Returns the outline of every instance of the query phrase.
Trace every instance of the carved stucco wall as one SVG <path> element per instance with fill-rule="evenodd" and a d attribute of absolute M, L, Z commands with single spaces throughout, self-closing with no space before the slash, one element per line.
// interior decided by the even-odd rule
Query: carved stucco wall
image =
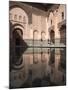
<path fill-rule="evenodd" d="M 19 3 L 19 6 L 18 3 L 17 3 L 10 5 L 10 8 L 12 7 L 11 6 L 15 6 L 16 7 L 12 8 L 9 13 L 10 13 L 10 22 L 12 17 L 13 18 L 16 13 L 19 21 L 19 17 L 21 14 L 22 18 L 21 21 L 23 22 L 23 18 L 25 15 L 26 22 L 25 26 L 23 23 L 19 23 L 20 24 L 25 27 L 23 28 L 19 27 L 23 30 L 23 39 L 33 39 L 34 32 L 36 29 L 38 33 L 36 38 L 39 40 L 42 38 L 41 33 L 44 32 L 45 34 L 45 40 L 46 40 L 50 39 L 50 35 L 49 28 L 52 26 L 54 26 L 54 29 L 53 29 L 55 33 L 55 38 L 60 38 L 60 34 L 58 26 L 58 23 L 61 22 L 66 19 L 65 15 L 66 11 L 65 13 L 66 7 L 66 5 L 61 5 L 57 8 L 59 9 L 54 10 L 54 11 L 49 13 L 49 17 L 48 18 L 46 13 L 48 13 L 44 11 L 31 6 L 23 3 L 21 3 L 23 4 Z M 62 21 L 62 11 L 64 14 L 64 18 Z M 14 24 L 17 23 L 12 21 L 13 25 Z M 12 12 L 12 16 L 11 14 Z M 51 23 L 52 21 L 52 25 Z"/>

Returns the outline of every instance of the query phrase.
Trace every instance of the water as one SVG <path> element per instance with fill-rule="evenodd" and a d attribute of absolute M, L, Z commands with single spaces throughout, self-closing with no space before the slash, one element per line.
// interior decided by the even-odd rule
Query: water
<path fill-rule="evenodd" d="M 12 70 L 11 73 L 11 77 L 12 77 L 11 81 L 11 85 L 13 88 L 16 87 L 35 87 L 50 86 L 56 86 L 65 85 L 66 83 L 66 48 L 29 48 L 22 54 L 21 58 L 22 56 L 22 62 L 20 66 L 16 66 L 18 67 L 23 66 L 22 69 L 16 70 Z M 14 78 L 16 74 L 17 78 Z"/>

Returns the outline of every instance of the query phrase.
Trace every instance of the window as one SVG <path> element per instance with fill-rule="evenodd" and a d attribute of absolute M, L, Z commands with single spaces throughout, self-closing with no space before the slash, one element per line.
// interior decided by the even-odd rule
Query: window
<path fill-rule="evenodd" d="M 52 19 L 51 21 L 51 26 L 52 24 Z"/>
<path fill-rule="evenodd" d="M 56 9 L 56 12 L 58 12 L 58 9 Z"/>
<path fill-rule="evenodd" d="M 17 20 L 17 15 L 15 15 L 14 18 L 14 20 Z"/>
<path fill-rule="evenodd" d="M 44 41 L 45 39 L 45 32 L 43 32 L 45 31 L 41 32 L 41 41 Z"/>
<path fill-rule="evenodd" d="M 64 18 L 64 12 L 62 12 L 62 21 Z"/>
<path fill-rule="evenodd" d="M 26 19 L 24 15 L 23 20 L 24 25 L 26 23 Z"/>
<path fill-rule="evenodd" d="M 12 15 L 13 14 L 9 13 L 9 19 L 12 19 Z"/>
<path fill-rule="evenodd" d="M 21 14 L 19 17 L 19 20 L 23 19 L 22 18 Z"/>

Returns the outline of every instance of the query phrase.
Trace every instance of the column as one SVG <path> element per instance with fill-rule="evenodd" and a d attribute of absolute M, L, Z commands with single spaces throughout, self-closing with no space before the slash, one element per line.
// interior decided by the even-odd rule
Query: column
<path fill-rule="evenodd" d="M 55 36 L 55 42 L 56 46 L 58 44 L 60 44 L 60 32 L 58 26 L 58 19 L 56 15 L 54 18 L 55 22 L 54 20 L 55 26 L 54 24 L 55 28 L 54 26 Z"/>
<path fill-rule="evenodd" d="M 48 29 L 49 28 L 48 25 L 47 16 L 46 18 L 46 37 L 45 35 L 46 40 L 46 44 L 48 44 L 49 41 L 47 40 L 50 40 L 50 37 Z"/>

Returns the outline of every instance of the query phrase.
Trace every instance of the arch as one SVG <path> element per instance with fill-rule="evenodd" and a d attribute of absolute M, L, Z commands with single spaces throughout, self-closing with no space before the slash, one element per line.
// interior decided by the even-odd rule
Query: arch
<path fill-rule="evenodd" d="M 26 19 L 26 23 L 28 23 L 28 15 L 22 8 L 18 7 L 15 7 L 11 9 L 9 13 L 10 13 L 14 16 L 15 16 L 19 17 L 21 15 L 23 18 L 25 15 Z M 22 23 L 23 19 L 22 17 L 20 21 L 21 21 Z M 19 21 L 19 18 L 17 18 L 17 21 Z M 14 18 L 11 19 L 14 20 Z"/>
<path fill-rule="evenodd" d="M 33 35 L 33 40 L 37 40 L 38 38 L 38 31 L 36 30 L 34 30 Z"/>
<path fill-rule="evenodd" d="M 23 19 L 22 18 L 21 14 L 20 16 L 19 14 L 19 20 Z"/>
<path fill-rule="evenodd" d="M 13 32 L 12 33 L 13 41 L 16 42 L 16 41 L 21 43 L 21 40 L 23 40 L 23 31 L 19 28 L 14 28 Z"/>
<path fill-rule="evenodd" d="M 32 17 L 31 18 L 32 14 L 32 12 L 31 14 L 32 10 L 30 6 L 29 9 L 27 5 L 24 5 L 24 3 L 20 4 L 22 3 L 18 4 L 20 3 L 13 3 L 15 2 L 11 3 L 10 4 L 9 10 L 14 9 L 12 8 L 18 7 L 24 10 L 28 16 L 28 22 L 29 24 L 32 23 L 31 19 Z M 27 8 L 28 8 L 28 9 L 27 10 Z"/>
<path fill-rule="evenodd" d="M 14 19 L 16 22 L 17 18 L 17 14 L 14 15 Z"/>
<path fill-rule="evenodd" d="M 15 28 L 12 33 L 13 35 L 13 39 L 14 47 L 13 45 L 14 53 L 14 65 L 18 65 L 18 66 L 22 64 L 23 59 L 20 59 L 21 55 L 21 47 L 20 47 L 22 43 L 23 39 L 22 40 L 23 35 L 23 31 L 19 28 Z"/>
<path fill-rule="evenodd" d="M 15 28 L 12 33 L 13 37 L 14 45 L 15 43 L 15 49 L 16 47 L 16 46 L 20 46 L 23 39 L 23 31 L 19 28 Z M 19 48 L 18 47 L 18 49 L 19 49 Z"/>
<path fill-rule="evenodd" d="M 45 40 L 45 35 L 46 35 L 44 31 L 42 31 L 41 34 L 41 39 L 42 41 Z"/>
<path fill-rule="evenodd" d="M 39 32 L 36 30 L 34 30 L 34 32 Z"/>
<path fill-rule="evenodd" d="M 23 5 L 17 4 L 19 5 L 15 4 L 13 5 L 11 5 L 9 9 L 9 10 L 13 10 L 12 9 L 17 7 L 20 8 L 25 11 L 28 16 L 29 12 L 27 8 L 26 9 Z"/>
<path fill-rule="evenodd" d="M 66 25 L 62 25 L 59 30 L 60 32 L 60 43 L 66 44 Z"/>
<path fill-rule="evenodd" d="M 12 33 L 13 34 L 13 40 L 15 45 L 15 50 L 16 50 L 15 54 L 16 53 L 16 55 L 19 55 L 20 53 L 19 52 L 20 50 L 19 49 L 20 49 L 20 45 L 21 45 L 23 39 L 22 37 L 23 37 L 23 31 L 19 28 L 14 29 L 14 31 Z M 18 53 L 17 50 L 18 50 Z M 17 46 L 19 46 L 17 47 Z M 19 47 L 19 48 L 18 47 Z"/>
<path fill-rule="evenodd" d="M 18 23 L 17 23 L 13 25 L 12 26 L 13 30 L 16 26 L 19 26 L 23 28 L 24 30 L 24 26 Z"/>
<path fill-rule="evenodd" d="M 23 8 L 19 5 L 11 5 L 9 9 L 10 10 L 16 7 L 18 7 L 22 9 Z"/>
<path fill-rule="evenodd" d="M 19 30 L 23 36 L 24 30 L 24 29 L 23 25 L 17 23 L 13 25 L 11 21 L 10 24 L 10 35 L 12 39 L 13 37 L 13 33 L 17 30 Z"/>
<path fill-rule="evenodd" d="M 51 43 L 53 43 L 54 45 L 55 41 L 55 34 L 54 30 L 51 30 L 50 33 L 50 39 Z"/>
<path fill-rule="evenodd" d="M 17 30 L 21 32 L 21 35 L 23 35 L 23 31 L 19 28 L 15 28 L 13 31 L 13 35 Z"/>

